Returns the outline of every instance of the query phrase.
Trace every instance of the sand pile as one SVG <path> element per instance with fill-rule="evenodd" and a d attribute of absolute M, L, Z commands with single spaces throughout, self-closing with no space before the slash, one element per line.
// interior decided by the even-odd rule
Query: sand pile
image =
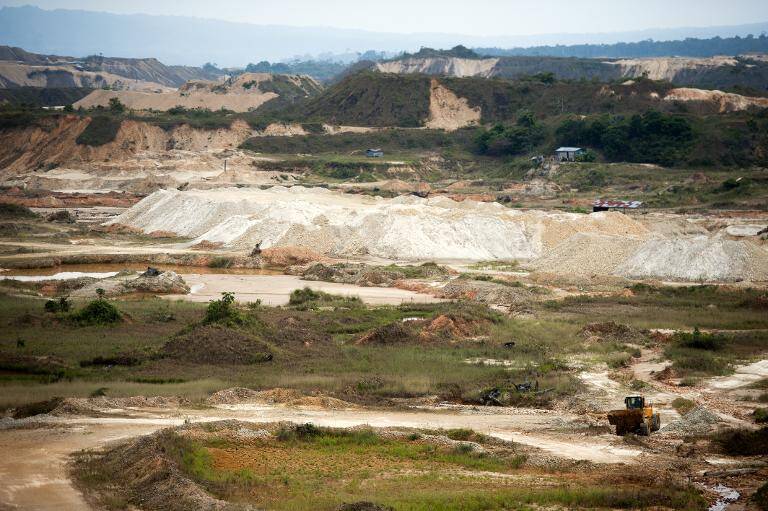
<path fill-rule="evenodd" d="M 618 236 L 588 233 L 579 233 L 558 244 L 530 265 L 534 269 L 544 273 L 565 274 L 584 276 L 615 274 L 617 268 L 636 252 L 643 242 L 642 238 L 631 236 Z"/>
<path fill-rule="evenodd" d="M 729 240 L 717 236 L 654 232 L 630 216 L 613 212 L 585 214 L 514 210 L 497 203 L 486 203 L 469 200 L 457 202 L 446 197 L 422 198 L 404 195 L 393 199 L 339 193 L 321 188 L 275 186 L 266 190 L 231 188 L 186 191 L 162 190 L 153 193 L 111 222 L 147 232 L 166 231 L 195 239 L 189 244 L 220 243 L 223 247 L 250 251 L 259 241 L 267 256 L 274 247 L 295 247 L 337 257 L 369 256 L 399 261 L 462 260 L 529 260 L 531 268 L 543 273 L 589 277 L 594 275 L 686 281 L 768 281 L 768 252 L 750 240 Z"/>
<path fill-rule="evenodd" d="M 147 197 L 113 221 L 146 231 L 172 231 L 179 235 L 196 238 L 192 244 L 204 241 L 224 243 L 228 247 L 250 249 L 260 240 L 263 248 L 291 246 L 306 247 L 321 253 L 342 256 L 368 255 L 395 260 L 458 260 L 531 259 L 539 256 L 544 248 L 581 230 L 621 234 L 647 231 L 639 223 L 619 213 L 597 213 L 590 215 L 533 211 L 522 213 L 495 203 L 482 203 L 468 200 L 459 203 L 444 197 L 424 199 L 412 196 L 383 199 L 379 197 L 351 196 L 319 188 L 297 187 L 274 187 L 267 190 L 243 189 L 220 189 L 205 191 L 160 190 Z"/>
<path fill-rule="evenodd" d="M 735 241 L 703 235 L 688 236 L 682 235 L 660 236 L 621 236 L 590 233 L 577 233 L 558 244 L 551 250 L 529 264 L 532 269 L 545 273 L 590 277 L 596 275 L 612 275 L 633 279 L 659 279 L 673 281 L 704 281 L 711 282 L 768 281 L 768 252 L 749 241 Z"/>
<path fill-rule="evenodd" d="M 735 241 L 704 236 L 655 239 L 644 242 L 637 251 L 616 269 L 616 274 L 630 278 L 656 278 L 668 280 L 693 281 L 763 281 L 768 280 L 768 252 L 748 241 Z"/>
<path fill-rule="evenodd" d="M 748 110 L 752 108 L 759 109 L 768 107 L 768 98 L 742 96 L 738 94 L 724 92 L 717 90 L 704 90 L 692 88 L 676 88 L 668 92 L 664 99 L 666 101 L 701 102 L 715 105 L 720 113 Z"/>

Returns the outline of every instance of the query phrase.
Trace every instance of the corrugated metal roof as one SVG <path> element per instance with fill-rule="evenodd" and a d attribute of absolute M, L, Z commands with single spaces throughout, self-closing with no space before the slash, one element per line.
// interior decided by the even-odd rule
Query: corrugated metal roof
<path fill-rule="evenodd" d="M 641 207 L 643 203 L 640 201 L 614 200 L 600 199 L 596 199 L 593 203 L 593 207 L 612 208 L 622 208 L 635 209 Z"/>
<path fill-rule="evenodd" d="M 574 147 L 561 147 L 557 149 L 556 148 L 555 152 L 576 152 L 582 150 L 582 148 Z"/>

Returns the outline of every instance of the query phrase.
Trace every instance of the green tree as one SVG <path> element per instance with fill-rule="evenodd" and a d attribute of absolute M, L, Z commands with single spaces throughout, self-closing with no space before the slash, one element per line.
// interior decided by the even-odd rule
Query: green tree
<path fill-rule="evenodd" d="M 109 107 L 110 111 L 114 113 L 119 114 L 124 112 L 126 108 L 124 104 L 116 97 L 114 97 L 109 99 Z"/>

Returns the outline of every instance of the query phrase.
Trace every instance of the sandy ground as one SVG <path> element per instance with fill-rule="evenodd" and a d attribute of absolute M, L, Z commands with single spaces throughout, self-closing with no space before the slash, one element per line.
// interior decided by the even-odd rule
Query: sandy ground
<path fill-rule="evenodd" d="M 43 428 L 0 430 L 0 450 L 4 455 L 0 460 L 0 504 L 21 509 L 52 510 L 81 510 L 90 508 L 68 479 L 66 465 L 69 455 L 79 450 L 99 447 L 111 442 L 150 433 L 160 428 L 179 425 L 188 419 L 194 422 L 236 419 L 251 422 L 268 422 L 291 421 L 299 423 L 309 422 L 324 426 L 345 427 L 368 424 L 375 427 L 472 428 L 480 432 L 540 448 L 558 456 L 588 460 L 599 463 L 630 463 L 641 454 L 639 450 L 624 447 L 620 439 L 607 435 L 596 437 L 582 437 L 578 443 L 566 435 L 542 432 L 556 418 L 564 418 L 562 413 L 521 409 L 495 409 L 476 411 L 468 407 L 459 410 L 439 411 L 323 410 L 259 405 L 221 405 L 217 408 L 205 410 L 154 410 L 150 409 L 114 410 L 119 416 L 94 418 L 80 417 L 47 419 Z"/>
<path fill-rule="evenodd" d="M 52 510 L 81 510 L 90 508 L 68 479 L 66 466 L 69 455 L 82 449 L 98 448 L 108 443 L 150 433 L 160 428 L 180 425 L 186 421 L 201 422 L 234 419 L 250 422 L 271 422 L 288 421 L 334 427 L 350 427 L 355 426 L 433 428 L 470 428 L 485 434 L 535 447 L 559 457 L 602 463 L 630 464 L 640 462 L 648 455 L 610 434 L 594 435 L 580 433 L 574 429 L 563 431 L 563 424 L 580 418 L 576 414 L 560 411 L 451 405 L 421 408 L 417 410 L 328 409 L 256 404 L 231 404 L 205 409 L 160 409 L 140 408 L 105 410 L 102 417 L 39 417 L 32 424 L 39 427 L 19 429 L 0 429 L 0 481 L 0 508 Z M 578 377 L 590 388 L 589 396 L 605 410 L 620 403 L 627 390 L 609 378 L 606 371 L 585 369 Z M 661 410 L 666 422 L 674 418 L 667 404 L 679 394 L 654 381 L 653 387 L 644 392 Z M 763 374 L 768 364 L 768 359 L 740 367 L 722 392 L 729 392 L 750 383 L 753 379 L 733 380 L 741 375 Z M 652 369 L 662 366 L 655 359 L 656 353 L 646 349 L 636 365 L 636 375 L 642 379 L 650 378 Z M 717 377 L 706 384 L 703 389 L 717 389 L 726 380 Z M 711 463 L 728 463 L 730 460 L 715 460 Z"/>
<path fill-rule="evenodd" d="M 205 302 L 220 298 L 223 292 L 234 292 L 237 301 L 246 303 L 261 300 L 262 304 L 274 306 L 287 304 L 292 291 L 306 287 L 334 294 L 359 297 L 366 303 L 379 305 L 384 304 L 419 303 L 436 302 L 441 300 L 430 295 L 394 288 L 368 287 L 317 281 L 303 281 L 298 276 L 282 275 L 232 275 L 210 274 L 181 274 L 191 289 L 190 295 L 166 295 L 166 299 L 181 299 L 198 302 Z"/>
<path fill-rule="evenodd" d="M 751 384 L 764 378 L 768 378 L 768 360 L 761 360 L 750 364 L 738 367 L 733 375 L 715 378 L 708 383 L 707 388 L 714 390 L 731 390 Z"/>

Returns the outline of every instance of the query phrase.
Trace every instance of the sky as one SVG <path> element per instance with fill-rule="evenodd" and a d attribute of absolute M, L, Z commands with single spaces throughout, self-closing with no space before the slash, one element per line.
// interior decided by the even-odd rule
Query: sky
<path fill-rule="evenodd" d="M 35 5 L 44 9 L 78 9 L 128 14 L 178 15 L 271 25 L 340 27 L 381 32 L 410 33 L 430 32 L 463 34 L 476 36 L 569 33 L 601 33 L 633 31 L 653 28 L 700 27 L 754 23 L 768 20 L 768 0 L 731 0 L 725 3 L 721 0 L 387 0 L 380 1 L 360 0 L 142 0 L 119 1 L 99 0 L 0 0 L 0 6 Z"/>

